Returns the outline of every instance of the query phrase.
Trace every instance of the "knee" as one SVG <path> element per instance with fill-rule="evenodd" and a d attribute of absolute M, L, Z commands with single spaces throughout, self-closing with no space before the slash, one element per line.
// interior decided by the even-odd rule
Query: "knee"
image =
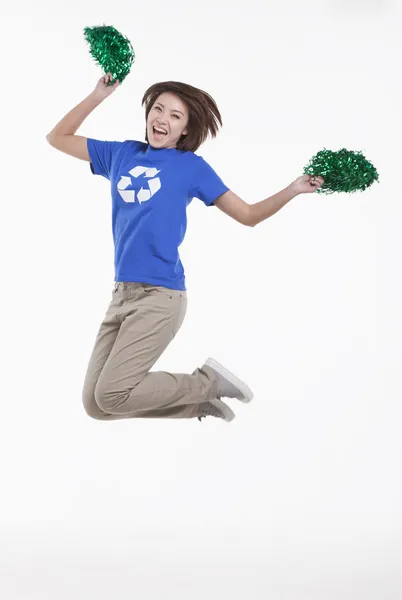
<path fill-rule="evenodd" d="M 130 395 L 130 391 L 118 392 L 108 392 L 104 391 L 103 392 L 101 388 L 97 388 L 95 392 L 95 400 L 98 410 L 104 413 L 117 414 L 124 413 Z"/>
<path fill-rule="evenodd" d="M 90 417 L 97 420 L 102 420 L 105 418 L 105 414 L 103 410 L 99 407 L 95 401 L 94 395 L 88 396 L 84 394 L 82 398 L 83 406 L 86 413 Z"/>
<path fill-rule="evenodd" d="M 106 416 L 104 412 L 98 408 L 97 409 L 97 410 L 92 408 L 88 410 L 88 407 L 85 407 L 85 411 L 87 415 L 93 419 L 98 420 L 105 420 Z"/>

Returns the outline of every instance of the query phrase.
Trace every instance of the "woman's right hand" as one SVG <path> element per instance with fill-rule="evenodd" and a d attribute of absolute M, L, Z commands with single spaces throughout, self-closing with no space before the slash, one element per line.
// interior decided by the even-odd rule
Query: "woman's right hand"
<path fill-rule="evenodd" d="M 117 79 L 113 85 L 107 85 L 112 79 L 112 73 L 108 73 L 100 78 L 93 92 L 94 96 L 99 100 L 103 100 L 112 94 L 121 83 Z"/>

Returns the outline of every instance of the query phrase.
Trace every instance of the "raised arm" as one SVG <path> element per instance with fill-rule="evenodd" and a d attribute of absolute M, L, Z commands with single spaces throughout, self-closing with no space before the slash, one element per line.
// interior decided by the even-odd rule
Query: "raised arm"
<path fill-rule="evenodd" d="M 53 129 L 46 137 L 49 144 L 56 149 L 79 159 L 90 162 L 87 146 L 87 137 L 74 135 L 91 112 L 109 96 L 113 93 L 116 88 L 120 85 L 118 80 L 112 87 L 107 85 L 112 76 L 108 74 L 102 77 L 98 82 L 96 87 L 92 93 L 66 115 Z"/>

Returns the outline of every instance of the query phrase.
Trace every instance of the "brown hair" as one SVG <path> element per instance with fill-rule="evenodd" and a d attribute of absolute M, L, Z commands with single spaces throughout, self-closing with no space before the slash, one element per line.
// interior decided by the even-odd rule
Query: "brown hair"
<path fill-rule="evenodd" d="M 142 107 L 145 103 L 145 116 L 147 121 L 150 110 L 160 94 L 167 92 L 171 92 L 180 97 L 183 102 L 187 105 L 189 112 L 189 118 L 187 127 L 188 131 L 187 135 L 181 136 L 176 145 L 176 149 L 195 152 L 207 138 L 209 133 L 213 139 L 216 137 L 219 127 L 218 122 L 222 127 L 222 119 L 218 108 L 213 98 L 207 93 L 188 84 L 172 81 L 155 83 L 146 91 L 142 99 Z M 146 131 L 145 136 L 147 143 L 149 143 L 148 136 Z"/>

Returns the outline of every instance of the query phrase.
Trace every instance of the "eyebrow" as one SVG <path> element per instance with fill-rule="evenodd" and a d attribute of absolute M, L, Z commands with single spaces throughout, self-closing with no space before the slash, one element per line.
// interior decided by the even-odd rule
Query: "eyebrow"
<path fill-rule="evenodd" d="M 184 116 L 184 115 L 181 111 L 174 109 L 173 108 L 172 112 L 178 112 Z M 161 102 L 157 102 L 154 104 L 158 104 L 164 108 L 164 106 Z"/>

